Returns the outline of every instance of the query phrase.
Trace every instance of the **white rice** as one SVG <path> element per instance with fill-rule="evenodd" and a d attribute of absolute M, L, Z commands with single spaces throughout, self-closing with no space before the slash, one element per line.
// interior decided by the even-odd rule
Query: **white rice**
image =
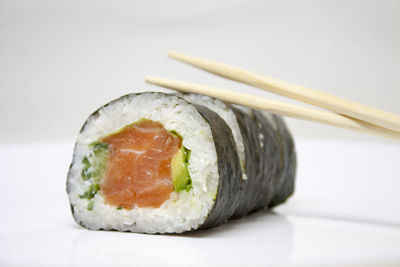
<path fill-rule="evenodd" d="M 115 101 L 99 110 L 98 115 L 90 117 L 83 131 L 78 135 L 74 160 L 68 177 L 69 199 L 74 208 L 75 219 L 89 229 L 98 229 L 152 233 L 178 233 L 198 228 L 206 219 L 214 204 L 219 179 L 216 152 L 210 127 L 194 107 L 178 97 L 154 93 L 146 93 L 138 95 L 134 95 Z M 170 199 L 166 201 L 158 208 L 138 208 L 117 210 L 115 206 L 108 205 L 105 201 L 100 190 L 93 199 L 93 210 L 87 210 L 88 200 L 79 198 L 88 188 L 91 183 L 83 180 L 80 175 L 83 168 L 82 160 L 84 156 L 90 153 L 89 144 L 117 130 L 142 118 L 160 122 L 169 131 L 174 130 L 182 136 L 184 146 L 191 151 L 188 168 L 192 182 L 192 189 L 188 192 L 184 191 L 171 193 Z"/>
<path fill-rule="evenodd" d="M 235 115 L 233 111 L 222 101 L 208 96 L 196 94 L 187 94 L 177 93 L 177 95 L 184 98 L 190 102 L 202 105 L 208 108 L 218 114 L 228 125 L 232 131 L 238 154 L 242 171 L 242 178 L 247 181 L 247 176 L 245 172 L 245 149 L 242 135 Z"/>

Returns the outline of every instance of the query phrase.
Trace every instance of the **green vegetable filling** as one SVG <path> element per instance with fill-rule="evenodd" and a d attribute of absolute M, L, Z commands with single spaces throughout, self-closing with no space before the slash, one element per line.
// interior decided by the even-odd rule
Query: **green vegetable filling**
<path fill-rule="evenodd" d="M 93 206 L 94 204 L 92 200 L 91 199 L 88 203 L 87 209 L 90 211 L 94 210 L 93 209 Z"/>
<path fill-rule="evenodd" d="M 192 181 L 188 169 L 189 162 L 191 151 L 182 145 L 181 144 L 181 149 L 176 152 L 171 161 L 171 170 L 173 183 L 174 187 L 174 191 L 179 192 L 184 190 L 189 191 L 192 187 Z M 175 135 L 182 139 L 182 138 L 176 131 L 171 131 L 170 133 Z"/>
<path fill-rule="evenodd" d="M 93 210 L 93 202 L 92 200 L 100 189 L 100 179 L 104 176 L 106 168 L 106 164 L 108 155 L 108 144 L 96 142 L 94 142 L 88 145 L 92 149 L 91 153 L 83 158 L 82 163 L 84 167 L 81 173 L 81 176 L 84 181 L 89 181 L 90 183 L 88 190 L 83 193 L 80 197 L 89 200 L 87 208 L 89 210 Z"/>

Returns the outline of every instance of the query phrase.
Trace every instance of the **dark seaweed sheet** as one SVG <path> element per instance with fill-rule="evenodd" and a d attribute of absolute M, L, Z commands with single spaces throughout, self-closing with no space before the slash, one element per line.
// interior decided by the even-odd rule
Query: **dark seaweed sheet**
<path fill-rule="evenodd" d="M 294 191 L 295 185 L 295 176 L 297 164 L 294 142 L 292 137 L 283 119 L 279 116 L 273 115 L 275 121 L 277 125 L 277 132 L 280 143 L 281 148 L 280 149 L 282 155 L 283 163 L 281 167 L 280 175 L 277 176 L 275 182 L 275 189 L 272 200 L 269 205 L 269 208 L 272 208 L 286 201 L 288 197 L 292 195 Z"/>
<path fill-rule="evenodd" d="M 241 177 L 241 168 L 235 142 L 230 128 L 222 118 L 214 112 L 204 106 L 193 104 L 210 126 L 217 154 L 219 178 L 218 190 L 215 203 L 206 220 L 200 228 L 209 228 L 217 226 L 223 223 L 231 217 L 238 206 Z"/>
<path fill-rule="evenodd" d="M 241 132 L 245 149 L 245 171 L 247 176 L 247 180 L 242 180 L 241 184 L 239 200 L 239 205 L 236 210 L 233 217 L 238 218 L 244 216 L 250 212 L 255 204 L 256 201 L 255 196 L 259 194 L 259 183 L 262 170 L 260 149 L 258 149 L 259 145 L 259 139 L 258 126 L 251 116 L 241 110 L 230 105 L 227 105 L 231 108 L 235 115 Z"/>
<path fill-rule="evenodd" d="M 256 210 L 268 207 L 269 204 L 273 196 L 275 189 L 274 183 L 274 179 L 279 173 L 280 166 L 281 162 L 281 156 L 279 148 L 279 141 L 276 132 L 273 127 L 271 123 L 265 115 L 261 112 L 256 110 L 252 110 L 253 115 L 258 127 L 259 134 L 261 134 L 260 139 L 260 145 L 259 147 L 261 156 L 260 159 L 262 168 L 259 177 L 260 181 L 258 182 L 259 186 L 259 193 L 255 205 L 252 210 Z"/>
<path fill-rule="evenodd" d="M 244 216 L 249 213 L 264 208 L 272 207 L 271 202 L 276 205 L 284 201 L 293 191 L 293 187 L 291 181 L 294 181 L 294 174 L 295 166 L 287 166 L 287 164 L 293 164 L 293 159 L 285 159 L 285 157 L 295 157 L 293 144 L 292 140 L 282 119 L 276 116 L 270 116 L 278 125 L 277 119 L 280 127 L 274 128 L 271 121 L 261 112 L 256 110 L 250 110 L 246 112 L 229 104 L 227 104 L 235 114 L 242 136 L 245 148 L 245 170 L 248 180 L 242 180 L 240 194 L 239 205 L 234 214 L 233 218 L 238 218 Z"/>

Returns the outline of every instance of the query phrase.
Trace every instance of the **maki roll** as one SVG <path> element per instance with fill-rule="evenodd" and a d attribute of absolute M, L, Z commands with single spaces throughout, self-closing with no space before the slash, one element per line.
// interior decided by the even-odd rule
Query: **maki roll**
<path fill-rule="evenodd" d="M 177 233 L 203 227 L 211 227 L 221 224 L 232 216 L 238 203 L 239 184 L 241 177 L 240 164 L 231 130 L 225 122 L 216 114 L 203 106 L 191 104 L 176 96 L 158 93 L 144 93 L 124 96 L 102 107 L 91 115 L 85 123 L 79 135 L 75 146 L 73 160 L 68 174 L 67 189 L 74 219 L 83 226 L 90 229 L 97 229 L 154 233 Z"/>
<path fill-rule="evenodd" d="M 179 233 L 196 229 L 215 227 L 234 217 L 240 217 L 258 209 L 272 207 L 284 201 L 292 194 L 294 186 L 295 158 L 292 139 L 283 122 L 279 117 L 240 107 L 235 107 L 218 100 L 195 95 L 179 97 L 175 95 L 148 92 L 127 95 L 113 101 L 100 108 L 87 119 L 78 136 L 67 180 L 67 191 L 75 221 L 86 228 L 94 230 L 112 230 L 148 233 Z"/>

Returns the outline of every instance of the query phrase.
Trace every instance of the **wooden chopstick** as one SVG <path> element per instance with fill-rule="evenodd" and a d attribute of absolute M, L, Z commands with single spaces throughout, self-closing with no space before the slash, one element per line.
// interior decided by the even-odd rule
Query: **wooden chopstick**
<path fill-rule="evenodd" d="M 257 109 L 269 111 L 281 115 L 313 121 L 327 124 L 344 128 L 356 130 L 372 134 L 376 134 L 394 139 L 400 140 L 400 133 L 365 122 L 343 116 L 326 111 L 314 109 L 297 105 L 277 101 L 269 99 L 246 94 L 213 87 L 169 79 L 150 76 L 148 76 L 144 79 L 149 83 L 184 92 L 203 94 L 232 103 L 246 106 Z"/>
<path fill-rule="evenodd" d="M 287 82 L 232 66 L 214 61 L 175 52 L 169 52 L 168 55 L 172 58 L 202 69 L 220 76 L 240 82 L 284 96 L 300 101 L 327 109 L 336 113 L 341 114 L 399 132 L 400 132 L 400 115 L 399 115 L 361 104 L 325 93 L 304 87 L 293 84 Z"/>

